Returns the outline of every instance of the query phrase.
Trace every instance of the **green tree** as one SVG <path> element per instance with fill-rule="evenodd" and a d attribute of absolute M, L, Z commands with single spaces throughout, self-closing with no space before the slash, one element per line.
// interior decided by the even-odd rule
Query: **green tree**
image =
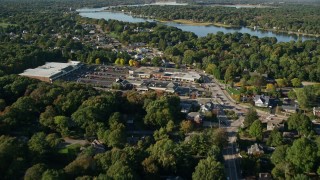
<path fill-rule="evenodd" d="M 270 160 L 271 158 L 271 162 L 275 165 L 279 164 L 280 163 L 285 161 L 286 154 L 288 147 L 287 145 L 280 145 L 282 146 L 278 146 L 272 154 Z"/>
<path fill-rule="evenodd" d="M 15 137 L 11 137 L 2 135 L 0 137 L 0 173 L 2 177 L 2 178 L 7 179 L 5 178 L 9 179 L 15 177 L 14 175 L 19 175 L 19 171 L 14 172 L 17 160 L 24 158 L 23 155 L 22 157 L 24 151 L 26 151 L 22 143 L 18 141 Z"/>
<path fill-rule="evenodd" d="M 300 79 L 298 78 L 293 78 L 291 81 L 292 86 L 295 87 L 300 87 L 302 85 Z"/>
<path fill-rule="evenodd" d="M 107 172 L 108 177 L 112 178 L 110 179 L 121 180 L 130 180 L 139 179 L 138 176 L 134 170 L 130 167 L 122 162 L 116 162 L 112 165 L 111 165 Z"/>
<path fill-rule="evenodd" d="M 41 132 L 34 134 L 31 138 L 28 143 L 28 146 L 31 151 L 32 152 L 38 157 L 42 157 L 49 154 L 47 153 L 50 153 L 51 149 L 49 144 L 46 140 L 46 136 L 44 132 Z"/>
<path fill-rule="evenodd" d="M 95 64 L 101 64 L 101 62 L 100 58 L 98 58 L 95 60 Z"/>
<path fill-rule="evenodd" d="M 6 106 L 6 103 L 4 99 L 0 99 L 0 112 L 4 110 Z"/>
<path fill-rule="evenodd" d="M 292 146 L 288 149 L 286 159 L 296 166 L 297 169 L 301 172 L 311 172 L 315 169 L 315 165 L 317 161 L 317 147 L 315 143 L 310 140 L 306 138 L 301 138 L 294 141 Z"/>
<path fill-rule="evenodd" d="M 260 120 L 255 120 L 252 124 L 249 129 L 249 134 L 253 137 L 254 137 L 258 140 L 262 140 L 263 137 L 262 124 Z"/>
<path fill-rule="evenodd" d="M 74 177 L 85 175 L 91 173 L 94 169 L 95 165 L 94 161 L 92 157 L 84 156 L 80 156 L 70 163 L 64 168 L 65 173 L 71 177 L 76 178 Z"/>
<path fill-rule="evenodd" d="M 295 113 L 296 114 L 292 114 L 288 119 L 288 129 L 291 130 L 297 130 L 300 135 L 307 135 L 311 132 L 312 128 L 312 123 L 309 117 L 303 114 Z"/>
<path fill-rule="evenodd" d="M 161 63 L 161 58 L 159 57 L 155 57 L 151 59 L 151 63 L 152 65 L 157 67 L 161 65 L 162 61 Z"/>
<path fill-rule="evenodd" d="M 277 86 L 280 88 L 286 87 L 287 85 L 286 79 L 276 79 Z"/>
<path fill-rule="evenodd" d="M 187 133 L 191 132 L 193 129 L 193 125 L 192 121 L 186 120 L 185 120 L 181 122 L 180 125 L 180 131 L 181 131 L 186 134 Z"/>
<path fill-rule="evenodd" d="M 159 164 L 160 165 L 164 168 L 166 169 L 175 170 L 177 166 L 179 155 L 180 155 L 178 149 L 177 145 L 172 140 L 168 139 L 162 139 L 158 141 L 153 145 L 151 145 L 148 149 L 148 150 L 150 153 L 151 157 L 155 158 Z"/>
<path fill-rule="evenodd" d="M 41 163 L 37 164 L 36 164 L 26 170 L 28 171 L 25 172 L 24 179 L 25 180 L 31 180 L 40 179 L 42 178 L 42 174 L 46 171 L 46 165 Z"/>
<path fill-rule="evenodd" d="M 159 173 L 159 168 L 157 164 L 156 159 L 150 156 L 150 157 L 147 158 L 143 160 L 142 164 L 144 172 L 148 175 L 146 176 L 148 176 L 155 178 L 159 178 L 158 175 L 159 177 L 158 171 Z"/>
<path fill-rule="evenodd" d="M 304 174 L 297 174 L 296 177 L 295 175 L 293 179 L 296 180 L 310 180 L 310 178 Z"/>
<path fill-rule="evenodd" d="M 42 175 L 42 176 L 41 180 L 58 180 L 65 179 L 65 175 L 64 172 L 57 170 L 53 169 L 49 169 L 45 171 Z"/>
<path fill-rule="evenodd" d="M 166 97 L 161 97 L 161 98 L 154 101 L 152 101 L 147 105 L 145 109 L 147 113 L 144 119 L 145 124 L 158 127 L 162 127 L 166 126 L 169 121 L 171 121 L 175 122 L 179 118 L 180 110 L 179 106 L 180 100 L 177 96 L 168 96 Z"/>
<path fill-rule="evenodd" d="M 276 147 L 282 145 L 283 143 L 283 138 L 281 133 L 276 129 L 274 129 L 270 134 L 268 139 L 267 141 L 267 145 Z"/>
<path fill-rule="evenodd" d="M 259 117 L 255 109 L 251 108 L 250 108 L 245 117 L 244 121 L 244 125 L 245 127 L 249 127 L 253 122 L 259 118 Z"/>
<path fill-rule="evenodd" d="M 192 179 L 197 180 L 199 179 L 210 180 L 214 179 L 219 180 L 225 179 L 224 171 L 224 167 L 221 163 L 217 161 L 212 157 L 211 158 L 210 156 L 205 159 L 201 160 L 200 161 L 197 166 L 196 165 L 195 171 L 192 175 Z"/>

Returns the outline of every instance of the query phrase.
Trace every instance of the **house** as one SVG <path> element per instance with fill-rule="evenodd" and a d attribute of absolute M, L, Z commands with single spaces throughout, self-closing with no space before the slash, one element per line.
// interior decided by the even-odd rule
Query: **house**
<path fill-rule="evenodd" d="M 320 117 L 320 107 L 315 107 L 314 106 L 313 111 L 314 116 Z"/>
<path fill-rule="evenodd" d="M 251 145 L 248 149 L 247 153 L 250 155 L 257 155 L 264 154 L 263 148 L 262 146 L 257 144 L 256 142 L 255 144 Z"/>
<path fill-rule="evenodd" d="M 176 83 L 170 82 L 166 87 L 166 91 L 165 89 L 166 92 L 175 93 L 176 90 L 178 86 Z"/>
<path fill-rule="evenodd" d="M 270 131 L 274 130 L 276 127 L 279 131 L 280 130 L 284 128 L 284 124 L 280 123 L 272 122 L 268 121 L 267 126 L 267 130 Z"/>
<path fill-rule="evenodd" d="M 180 103 L 181 111 L 183 113 L 189 113 L 192 106 L 192 104 L 186 103 Z"/>
<path fill-rule="evenodd" d="M 283 137 L 286 138 L 290 138 L 288 139 L 294 138 L 297 134 L 297 132 L 283 132 Z"/>
<path fill-rule="evenodd" d="M 281 107 L 283 111 L 287 112 L 288 113 L 296 113 L 298 109 L 296 105 L 282 105 L 282 107 Z"/>
<path fill-rule="evenodd" d="M 212 102 L 208 102 L 206 103 L 202 105 L 201 104 L 200 111 L 204 113 L 207 112 L 212 111 L 214 107 L 214 105 Z"/>
<path fill-rule="evenodd" d="M 133 86 L 129 81 L 121 79 L 116 79 L 115 83 L 113 84 L 118 84 L 120 87 L 120 89 L 126 90 L 130 90 L 134 87 Z"/>
<path fill-rule="evenodd" d="M 188 112 L 187 119 L 193 121 L 198 124 L 201 124 L 203 120 L 203 116 L 198 112 L 190 112 L 189 114 Z"/>
<path fill-rule="evenodd" d="M 270 97 L 268 96 L 260 95 L 256 95 L 254 99 L 255 106 L 260 107 L 269 107 L 270 103 L 269 105 L 270 101 L 269 103 Z"/>
<path fill-rule="evenodd" d="M 94 149 L 96 154 L 100 153 L 104 153 L 106 150 L 104 146 L 100 141 L 95 139 L 91 144 L 91 145 Z"/>
<path fill-rule="evenodd" d="M 272 177 L 270 173 L 259 173 L 259 177 L 258 180 L 272 180 Z"/>

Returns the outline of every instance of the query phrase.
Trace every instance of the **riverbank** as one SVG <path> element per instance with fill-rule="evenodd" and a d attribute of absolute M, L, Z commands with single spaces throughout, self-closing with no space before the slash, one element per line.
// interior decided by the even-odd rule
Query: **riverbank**
<path fill-rule="evenodd" d="M 181 19 L 178 19 L 174 20 L 156 20 L 163 23 L 173 22 L 181 24 L 189 25 L 194 26 L 213 26 L 229 28 L 241 28 L 241 27 L 230 25 L 225 24 L 221 23 L 204 22 L 198 22 L 190 20 Z"/>
<path fill-rule="evenodd" d="M 302 33 L 298 32 L 286 31 L 282 30 L 268 29 L 262 28 L 258 27 L 260 28 L 255 28 L 252 26 L 247 26 L 245 27 L 250 28 L 254 30 L 265 31 L 277 33 L 282 33 L 290 35 L 303 36 L 311 37 L 320 38 L 320 34 L 314 34 Z"/>

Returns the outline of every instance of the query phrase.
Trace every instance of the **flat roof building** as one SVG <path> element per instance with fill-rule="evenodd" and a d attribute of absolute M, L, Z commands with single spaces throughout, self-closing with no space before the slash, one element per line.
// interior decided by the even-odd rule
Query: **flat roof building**
<path fill-rule="evenodd" d="M 52 82 L 60 77 L 70 73 L 71 72 L 79 68 L 82 64 L 78 61 L 71 61 L 67 63 L 48 62 L 44 65 L 33 69 L 28 69 L 23 72 L 24 73 L 19 74 L 20 76 L 24 76 L 36 79 L 47 82 Z"/>

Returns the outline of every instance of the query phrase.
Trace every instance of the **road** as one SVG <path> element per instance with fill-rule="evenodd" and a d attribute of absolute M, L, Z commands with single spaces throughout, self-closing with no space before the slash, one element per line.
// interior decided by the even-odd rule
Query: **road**
<path fill-rule="evenodd" d="M 218 118 L 221 123 L 222 121 L 225 126 L 220 126 L 228 132 L 228 138 L 229 142 L 227 147 L 225 148 L 223 153 L 225 162 L 225 171 L 229 180 L 237 180 L 241 178 L 241 170 L 239 166 L 239 158 L 238 154 L 237 143 L 236 144 L 237 139 L 236 135 L 239 127 L 243 124 L 244 115 L 250 107 L 248 106 L 236 103 L 224 89 L 225 85 L 219 82 L 211 76 L 204 76 L 204 81 L 209 89 L 212 93 L 212 99 L 216 104 L 220 104 L 219 109 Z M 282 121 L 288 118 L 285 116 L 281 116 L 277 115 L 276 118 L 273 114 L 271 119 L 270 113 L 256 109 L 257 112 L 260 117 L 261 121 L 267 121 L 271 120 Z M 234 111 L 239 115 L 239 119 L 235 121 L 228 120 L 224 113 L 223 109 L 229 109 Z"/>
<path fill-rule="evenodd" d="M 239 174 L 240 169 L 238 166 L 239 161 L 238 158 L 239 158 L 236 147 L 237 147 L 236 141 L 237 139 L 236 135 L 238 129 L 240 125 L 241 127 L 242 122 L 241 118 L 235 121 L 231 122 L 231 121 L 227 119 L 226 115 L 224 114 L 223 107 L 222 105 L 219 105 L 219 109 L 218 118 L 220 122 L 224 122 L 225 126 L 223 127 L 226 131 L 228 135 L 228 146 L 224 149 L 223 154 L 225 162 L 225 171 L 229 180 L 238 180 L 240 172 Z"/>
<path fill-rule="evenodd" d="M 219 108 L 218 115 L 219 122 L 225 125 L 223 127 L 226 131 L 228 135 L 228 146 L 224 149 L 223 154 L 225 162 L 225 171 L 227 176 L 229 180 L 237 180 L 241 178 L 240 171 L 239 162 L 238 158 L 239 158 L 237 150 L 237 142 L 236 144 L 237 139 L 236 135 L 239 127 L 240 127 L 243 121 L 243 116 L 247 109 L 240 106 L 230 99 L 226 93 L 221 87 L 221 85 L 214 79 L 209 78 L 205 79 L 207 86 L 212 93 L 213 100 L 217 104 Z M 223 109 L 229 109 L 234 111 L 239 115 L 239 119 L 235 121 L 230 121 L 224 113 Z"/>

